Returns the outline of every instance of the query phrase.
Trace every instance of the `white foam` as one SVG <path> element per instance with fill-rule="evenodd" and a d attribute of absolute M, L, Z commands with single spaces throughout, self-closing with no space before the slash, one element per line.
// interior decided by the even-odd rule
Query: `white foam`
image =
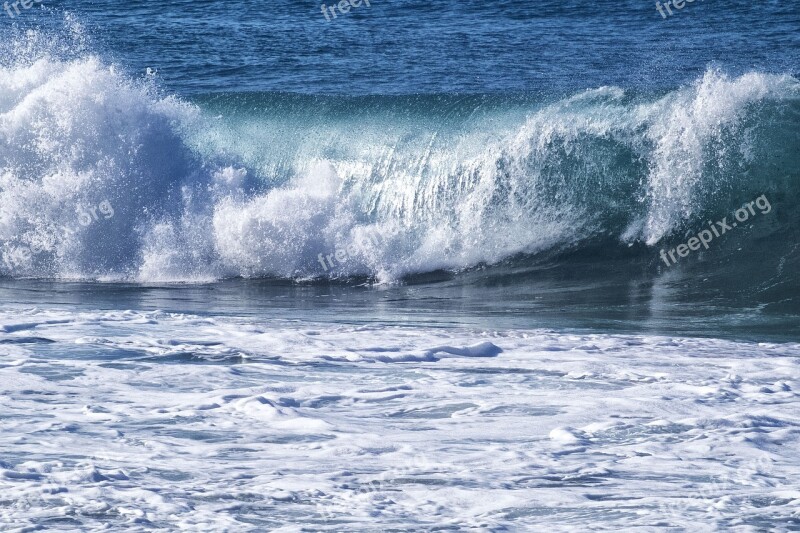
<path fill-rule="evenodd" d="M 425 529 L 435 526 L 487 530 L 526 528 L 535 515 L 537 527 L 575 529 L 590 523 L 610 529 L 684 528 L 779 527 L 797 519 L 800 433 L 797 367 L 800 345 L 649 336 L 343 325 L 245 317 L 205 317 L 165 312 L 82 312 L 54 309 L 3 308 L 0 312 L 0 465 L 0 519 L 9 529 L 51 524 L 68 517 L 75 529 L 156 527 L 167 529 L 268 529 L 292 523 L 316 530 L 368 530 L 374 526 Z"/>

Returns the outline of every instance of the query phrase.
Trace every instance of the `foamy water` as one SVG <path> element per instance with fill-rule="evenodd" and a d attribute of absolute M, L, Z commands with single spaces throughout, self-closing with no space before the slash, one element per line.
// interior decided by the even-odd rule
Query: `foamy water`
<path fill-rule="evenodd" d="M 26 527 L 199 529 L 352 530 L 443 527 L 480 530 L 539 528 L 566 530 L 592 523 L 599 529 L 686 527 L 695 530 L 785 530 L 798 525 L 800 506 L 797 435 L 800 429 L 797 369 L 800 346 L 636 335 L 571 334 L 534 330 L 449 330 L 386 326 L 355 326 L 238 317 L 218 318 L 160 312 L 81 312 L 5 310 L 0 317 L 0 394 L 5 398 L 0 413 L 0 516 L 9 529 Z"/>

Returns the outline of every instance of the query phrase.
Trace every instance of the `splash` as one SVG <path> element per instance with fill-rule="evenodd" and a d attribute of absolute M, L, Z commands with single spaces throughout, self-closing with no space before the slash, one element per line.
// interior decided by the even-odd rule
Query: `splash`
<path fill-rule="evenodd" d="M 311 97 L 278 94 L 218 95 L 193 102 L 161 94 L 151 78 L 135 79 L 84 47 L 41 49 L 43 35 L 28 31 L 13 47 L 28 51 L 24 61 L 3 60 L 0 73 L 0 274 L 15 277 L 155 281 L 206 281 L 232 277 L 345 278 L 361 275 L 389 283 L 406 275 L 443 269 L 458 270 L 608 241 L 609 246 L 656 245 L 703 219 L 766 191 L 778 198 L 796 195 L 799 81 L 791 77 L 753 73 L 733 78 L 712 69 L 693 84 L 661 95 L 630 94 L 616 86 L 593 89 L 564 98 L 458 97 Z M 61 231 L 83 208 L 106 201 L 114 206 L 116 216 L 66 234 Z M 328 269 L 319 257 L 338 257 Z M 22 248 L 35 251 L 21 258 L 15 251 Z"/>

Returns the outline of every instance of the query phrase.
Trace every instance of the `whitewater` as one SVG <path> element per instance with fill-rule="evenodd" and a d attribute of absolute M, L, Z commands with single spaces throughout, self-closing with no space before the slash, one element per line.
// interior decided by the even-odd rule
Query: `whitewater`
<path fill-rule="evenodd" d="M 37 525 L 87 531 L 103 529 L 102 524 L 137 530 L 357 530 L 438 528 L 483 531 L 546 527 L 558 531 L 576 530 L 590 520 L 598 530 L 681 528 L 703 531 L 736 528 L 744 531 L 787 530 L 797 526 L 800 501 L 798 462 L 798 345 L 639 335 L 566 334 L 549 331 L 438 329 L 371 324 L 357 326 L 246 317 L 213 317 L 161 312 L 78 312 L 8 309 L 0 314 L 3 416 L 0 420 L 0 518 L 13 530 Z"/>

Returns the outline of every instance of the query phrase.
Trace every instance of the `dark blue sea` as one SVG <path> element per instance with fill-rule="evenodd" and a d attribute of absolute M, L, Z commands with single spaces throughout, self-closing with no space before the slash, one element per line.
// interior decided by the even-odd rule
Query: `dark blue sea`
<path fill-rule="evenodd" d="M 0 6 L 0 496 L 0 530 L 127 531 L 569 531 L 599 530 L 788 531 L 800 528 L 800 6 L 791 1 L 463 1 L 351 0 L 330 5 L 305 1 L 14 1 Z"/>

